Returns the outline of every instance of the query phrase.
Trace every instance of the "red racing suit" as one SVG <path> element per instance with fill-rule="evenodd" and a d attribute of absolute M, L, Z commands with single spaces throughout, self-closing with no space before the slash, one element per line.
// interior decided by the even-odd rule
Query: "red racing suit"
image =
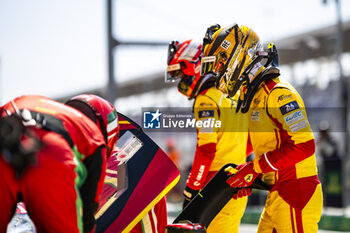
<path fill-rule="evenodd" d="M 194 114 L 196 121 L 209 121 L 209 127 L 197 127 L 197 143 L 195 155 L 191 171 L 186 184 L 190 188 L 194 190 L 200 190 L 216 173 L 223 166 L 228 163 L 240 164 L 246 162 L 247 137 L 248 139 L 247 126 L 247 121 L 244 119 L 245 115 L 240 112 L 236 113 L 236 103 L 237 95 L 234 99 L 230 99 L 224 94 L 219 91 L 213 86 L 203 91 L 196 97 L 194 105 Z M 247 203 L 247 197 L 236 200 L 232 199 L 212 221 L 207 230 L 208 233 L 215 232 L 215 233 L 238 232 L 238 227 Z"/>
<path fill-rule="evenodd" d="M 0 207 L 1 211 L 0 220 L 0 232 L 6 232 L 7 225 L 10 220 L 19 197 L 25 202 L 29 214 L 35 225 L 38 232 L 83 232 L 94 231 L 94 213 L 97 209 L 99 197 L 102 187 L 105 174 L 106 158 L 105 141 L 103 136 L 96 124 L 80 112 L 70 107 L 42 96 L 22 96 L 13 100 L 19 110 L 26 108 L 33 114 L 45 119 L 50 123 L 50 119 L 55 119 L 54 123 L 61 124 L 60 132 L 52 131 L 48 128 L 34 126 L 33 131 L 38 139 L 42 142 L 43 146 L 36 155 L 36 164 L 27 168 L 21 179 L 17 179 L 13 168 L 0 155 L 0 175 L 1 179 L 0 186 Z M 3 106 L 5 110 L 0 117 L 5 117 L 7 111 L 13 113 L 14 109 L 10 102 Z"/>
<path fill-rule="evenodd" d="M 254 96 L 248 112 L 249 122 L 249 134 L 251 143 L 255 153 L 254 166 L 255 171 L 263 174 L 263 180 L 272 186 L 267 198 L 264 211 L 263 212 L 259 224 L 258 232 L 269 233 L 276 232 L 280 233 L 287 232 L 297 233 L 306 232 L 317 232 L 317 224 L 321 217 L 322 203 L 323 199 L 321 189 L 321 185 L 318 179 L 315 155 L 315 144 L 313 135 L 307 117 L 303 101 L 295 89 L 287 83 L 280 82 L 278 77 L 263 82 L 257 91 Z"/>

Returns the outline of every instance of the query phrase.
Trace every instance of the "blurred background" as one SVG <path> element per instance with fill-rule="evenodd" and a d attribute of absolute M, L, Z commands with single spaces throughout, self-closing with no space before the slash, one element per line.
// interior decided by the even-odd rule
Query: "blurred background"
<path fill-rule="evenodd" d="M 118 110 L 138 122 L 141 122 L 142 108 L 153 107 L 191 107 L 192 103 L 177 92 L 176 85 L 163 82 L 167 55 L 167 44 L 172 40 L 183 40 L 192 38 L 202 40 L 207 27 L 218 22 L 222 27 L 234 23 L 243 24 L 253 29 L 264 43 L 274 42 L 279 52 L 281 76 L 292 83 L 303 97 L 317 141 L 317 154 L 320 176 L 324 184 L 325 210 L 322 226 L 329 229 L 348 220 L 350 201 L 350 155 L 348 146 L 349 142 L 349 88 L 348 81 L 350 74 L 350 1 L 342 0 L 296 0 L 292 1 L 260 0 L 241 1 L 235 0 L 191 0 L 162 1 L 158 0 L 106 0 L 102 1 L 90 0 L 54 0 L 50 1 L 34 0 L 0 0 L 0 105 L 17 96 L 25 94 L 41 94 L 63 102 L 72 96 L 82 93 L 93 93 L 103 96 L 115 104 Z M 194 155 L 196 135 L 190 132 L 154 133 L 149 134 L 174 159 L 182 173 L 182 180 L 169 198 L 174 204 L 182 201 L 181 193 Z M 266 194 L 262 192 L 255 192 L 249 202 L 251 209 L 244 221 L 255 224 L 257 214 L 261 209 Z"/>

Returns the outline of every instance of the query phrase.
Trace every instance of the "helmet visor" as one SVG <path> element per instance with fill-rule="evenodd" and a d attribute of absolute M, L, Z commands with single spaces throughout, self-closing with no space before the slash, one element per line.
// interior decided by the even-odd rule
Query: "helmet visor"
<path fill-rule="evenodd" d="M 203 56 L 201 60 L 201 75 L 204 75 L 212 71 L 213 71 L 215 65 L 216 57 L 217 56 Z"/>
<path fill-rule="evenodd" d="M 225 70 L 227 61 L 227 55 L 225 52 L 221 52 L 214 56 L 207 56 L 202 59 L 201 75 L 204 75 L 210 72 L 214 73 L 219 76 L 221 76 Z"/>

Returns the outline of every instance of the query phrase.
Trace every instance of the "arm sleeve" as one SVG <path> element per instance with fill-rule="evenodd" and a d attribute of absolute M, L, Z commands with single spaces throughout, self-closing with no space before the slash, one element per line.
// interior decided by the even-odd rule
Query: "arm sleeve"
<path fill-rule="evenodd" d="M 246 153 L 246 157 L 249 157 L 252 152 L 253 154 L 253 148 L 251 142 L 249 132 L 248 134 L 247 144 Z"/>
<path fill-rule="evenodd" d="M 188 178 L 186 185 L 194 190 L 198 190 L 202 188 L 205 184 L 206 179 L 209 172 L 210 166 L 215 156 L 216 151 L 217 137 L 217 133 L 215 128 L 206 127 L 197 128 L 197 142 L 195 155 L 191 171 Z M 194 114 L 196 121 L 206 121 L 215 120 L 219 118 L 219 112 L 218 108 L 216 104 L 213 100 L 208 97 L 203 95 L 199 95 L 196 99 L 194 107 Z"/>
<path fill-rule="evenodd" d="M 277 149 L 266 153 L 258 159 L 260 160 L 255 162 L 263 173 L 264 173 L 286 169 L 307 158 L 313 155 L 315 151 L 315 144 L 313 135 L 307 117 L 303 101 L 296 91 L 285 88 L 277 88 L 271 91 L 267 101 L 267 112 L 272 121 L 274 122 L 277 128 Z"/>
<path fill-rule="evenodd" d="M 83 216 L 84 232 L 89 232 L 94 229 L 95 224 L 95 220 L 94 215 L 98 208 L 99 197 L 102 191 L 103 184 L 105 175 L 106 161 L 106 154 L 104 146 L 100 146 L 93 154 L 85 158 L 83 162 L 87 170 L 87 177 L 84 183 L 80 189 L 80 193 L 83 203 Z"/>

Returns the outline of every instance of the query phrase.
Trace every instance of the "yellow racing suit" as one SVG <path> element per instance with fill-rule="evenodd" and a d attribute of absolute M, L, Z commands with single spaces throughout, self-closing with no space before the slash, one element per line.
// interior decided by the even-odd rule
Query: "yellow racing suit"
<path fill-rule="evenodd" d="M 224 94 L 219 91 L 213 86 L 201 92 L 196 98 L 194 104 L 194 114 L 196 121 L 206 121 L 215 123 L 208 127 L 197 127 L 197 143 L 195 156 L 191 172 L 187 181 L 187 186 L 194 190 L 200 190 L 215 174 L 222 166 L 228 163 L 240 164 L 246 162 L 246 154 L 248 135 L 247 131 L 248 123 L 244 118 L 245 114 L 235 112 L 236 108 L 236 100 L 230 99 Z M 238 228 L 247 203 L 247 197 L 236 200 L 231 200 L 214 219 L 209 226 L 207 230 L 208 233 L 217 233 L 238 232 Z M 221 123 L 220 127 L 215 127 L 219 120 Z"/>
<path fill-rule="evenodd" d="M 260 219 L 258 230 L 259 233 L 271 233 L 275 232 L 280 233 L 316 233 L 318 229 L 318 225 L 321 215 L 323 199 L 321 189 L 321 185 L 318 179 L 315 155 L 315 144 L 313 135 L 307 117 L 303 101 L 295 89 L 287 83 L 281 82 L 278 77 L 263 82 L 254 95 L 248 113 L 250 142 L 255 152 L 254 167 L 255 171 L 263 174 L 263 180 L 268 184 L 272 185 L 266 200 L 265 207 Z"/>

